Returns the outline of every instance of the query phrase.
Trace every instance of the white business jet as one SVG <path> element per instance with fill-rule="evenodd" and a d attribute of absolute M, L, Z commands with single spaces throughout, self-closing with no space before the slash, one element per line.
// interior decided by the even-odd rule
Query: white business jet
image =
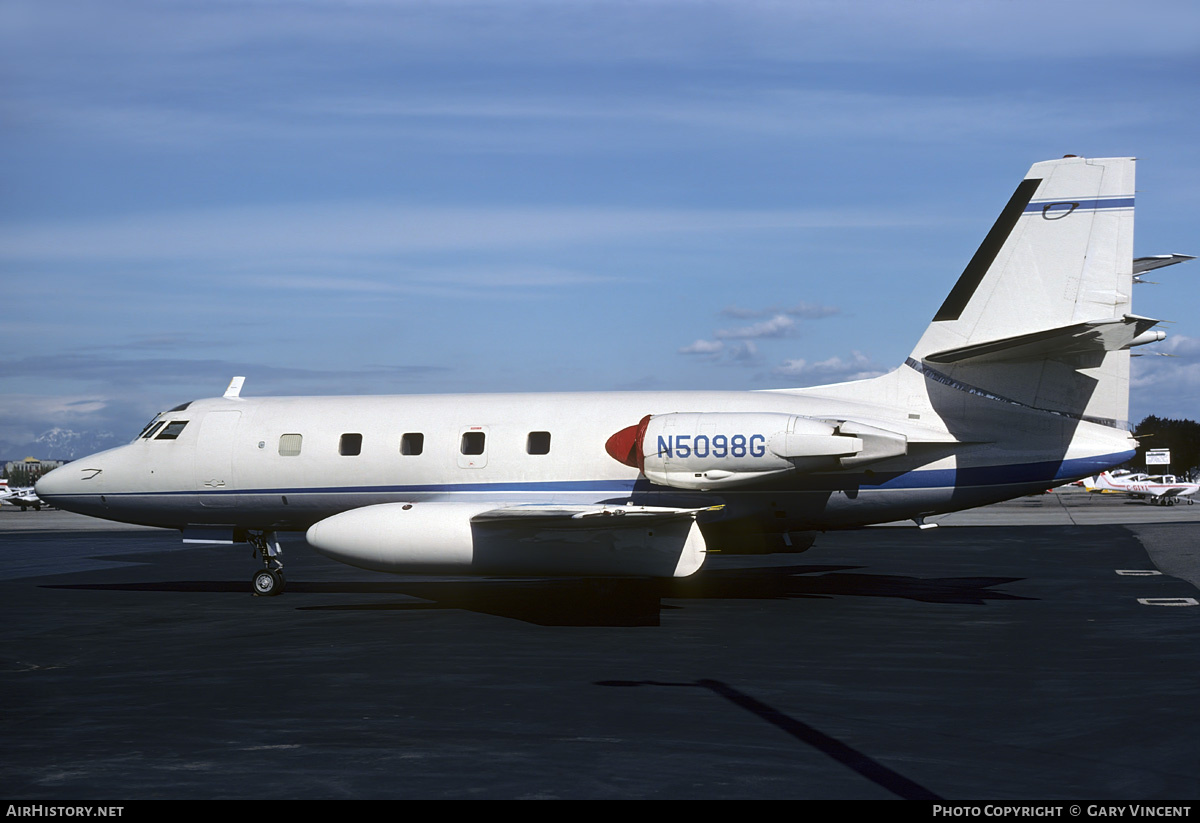
<path fill-rule="evenodd" d="M 236 378 L 223 397 L 192 401 L 162 413 L 130 444 L 75 461 L 46 475 L 37 484 L 38 495 L 64 509 L 119 521 L 181 529 L 186 542 L 249 542 L 261 552 L 263 568 L 252 578 L 255 594 L 277 594 L 284 586 L 277 533 L 301 531 L 321 554 L 360 567 L 384 572 L 540 576 L 682 577 L 698 571 L 708 554 L 804 551 L 817 531 L 910 519 L 923 526 L 927 517 L 1037 492 L 1117 466 L 1135 454 L 1128 423 L 1129 346 L 1145 341 L 1157 321 L 1131 314 L 1135 160 L 1070 157 L 1035 164 L 1017 188 L 908 358 L 894 371 L 873 379 L 810 388 L 767 391 L 258 398 L 241 396 L 242 378 Z"/>

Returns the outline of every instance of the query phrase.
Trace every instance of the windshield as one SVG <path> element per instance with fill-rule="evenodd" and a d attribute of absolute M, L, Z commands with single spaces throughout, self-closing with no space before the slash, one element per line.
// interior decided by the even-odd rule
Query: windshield
<path fill-rule="evenodd" d="M 133 442 L 135 442 L 139 439 L 151 437 L 154 432 L 163 424 L 160 421 L 161 413 L 155 416 L 141 431 L 137 437 L 135 437 Z"/>

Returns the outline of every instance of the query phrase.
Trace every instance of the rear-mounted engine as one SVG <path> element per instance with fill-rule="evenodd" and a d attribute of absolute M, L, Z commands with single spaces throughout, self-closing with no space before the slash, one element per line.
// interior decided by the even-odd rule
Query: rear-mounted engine
<path fill-rule="evenodd" d="M 639 469 L 653 483 L 680 489 L 707 490 L 740 486 L 791 472 L 835 471 L 905 454 L 908 443 L 903 435 L 852 421 L 829 421 L 777 413 L 676 413 L 646 416 L 637 424 L 615 433 L 606 443 L 606 451 L 619 462 Z"/>

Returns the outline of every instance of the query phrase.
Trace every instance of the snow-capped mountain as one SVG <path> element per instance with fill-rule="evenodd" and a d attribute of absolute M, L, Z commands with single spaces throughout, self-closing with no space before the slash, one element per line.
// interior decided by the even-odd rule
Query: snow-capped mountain
<path fill-rule="evenodd" d="M 30 456 L 45 460 L 71 460 L 119 445 L 123 441 L 111 432 L 77 431 L 61 428 L 53 428 L 43 433 L 31 441 L 20 443 L 0 440 L 0 457 L 7 461 L 23 459 Z"/>

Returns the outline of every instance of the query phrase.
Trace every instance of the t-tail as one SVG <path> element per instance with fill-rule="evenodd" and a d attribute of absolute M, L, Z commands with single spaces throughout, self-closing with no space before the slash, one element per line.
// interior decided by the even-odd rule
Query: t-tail
<path fill-rule="evenodd" d="M 1134 190 L 1134 158 L 1091 159 L 1068 157 L 1032 165 L 907 361 L 907 365 L 934 378 L 978 388 L 1015 403 L 1128 429 L 1129 348 L 1159 322 L 1132 314 Z"/>
<path fill-rule="evenodd" d="M 1130 347 L 1163 338 L 1162 332 L 1150 331 L 1159 321 L 1132 314 L 1131 296 L 1134 280 L 1133 239 L 1135 158 L 1065 158 L 1034 164 L 1014 192 L 902 368 L 874 382 L 873 392 L 885 391 L 915 419 L 933 414 L 968 438 L 978 436 L 982 416 L 995 426 L 1004 409 L 1049 413 L 1061 419 L 1095 422 L 1120 431 L 1128 431 Z M 831 386 L 831 394 L 855 395 L 863 390 L 842 391 Z"/>

